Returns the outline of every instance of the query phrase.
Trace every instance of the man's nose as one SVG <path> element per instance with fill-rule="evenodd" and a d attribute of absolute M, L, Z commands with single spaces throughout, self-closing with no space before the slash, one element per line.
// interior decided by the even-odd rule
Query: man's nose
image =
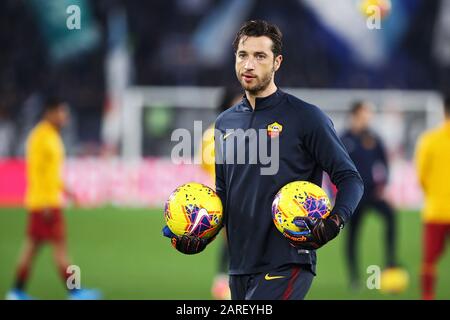
<path fill-rule="evenodd" d="M 251 57 L 245 62 L 244 67 L 247 70 L 253 70 L 255 67 L 254 61 L 252 57 Z"/>

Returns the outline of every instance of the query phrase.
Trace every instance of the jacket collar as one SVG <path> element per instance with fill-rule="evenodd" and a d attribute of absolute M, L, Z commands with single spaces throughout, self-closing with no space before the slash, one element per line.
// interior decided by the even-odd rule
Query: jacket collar
<path fill-rule="evenodd" d="M 264 97 L 257 97 L 255 100 L 255 111 L 257 111 L 265 109 L 279 104 L 284 96 L 284 92 L 279 89 L 277 89 L 274 93 L 268 96 Z M 245 109 L 250 108 L 249 111 L 251 111 L 252 107 L 245 94 L 244 94 L 243 98 L 243 102 L 244 106 Z"/>

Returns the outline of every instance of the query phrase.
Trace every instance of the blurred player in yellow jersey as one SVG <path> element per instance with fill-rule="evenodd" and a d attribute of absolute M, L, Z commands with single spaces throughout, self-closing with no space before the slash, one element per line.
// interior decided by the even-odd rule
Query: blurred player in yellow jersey
<path fill-rule="evenodd" d="M 29 212 L 27 234 L 21 255 L 18 263 L 14 287 L 7 295 L 7 299 L 22 300 L 32 299 L 25 292 L 25 286 L 28 280 L 34 258 L 38 251 L 44 243 L 50 243 L 53 248 L 54 259 L 65 286 L 70 275 L 67 269 L 70 264 L 67 254 L 64 220 L 62 209 L 63 209 L 64 194 L 74 199 L 73 194 L 66 189 L 63 180 L 63 169 L 65 154 L 65 149 L 60 133 L 61 129 L 67 124 L 69 117 L 68 109 L 64 101 L 52 97 L 46 102 L 42 119 L 31 132 L 27 140 L 26 151 L 27 187 L 25 205 Z M 99 293 L 94 290 L 68 288 L 70 299 L 94 299 L 99 298 Z"/>
<path fill-rule="evenodd" d="M 214 279 L 211 291 L 214 299 L 219 300 L 229 300 L 231 297 L 228 281 L 228 250 L 226 242 L 226 236 L 224 236 L 220 250 L 220 255 L 219 259 L 218 272 Z M 211 185 L 215 185 L 215 164 L 214 141 L 214 122 L 204 133 L 202 138 L 201 159 L 202 159 L 201 164 L 202 168 L 208 173 L 211 178 Z M 217 108 L 217 112 L 221 113 L 241 100 L 243 96 L 243 91 L 238 88 L 228 87 L 230 88 L 225 88 L 222 98 Z"/>
<path fill-rule="evenodd" d="M 439 127 L 424 133 L 419 139 L 416 150 L 416 163 L 419 181 L 424 192 L 425 201 L 423 211 L 424 230 L 423 249 L 423 259 L 421 280 L 422 286 L 422 299 L 434 299 L 435 288 L 435 284 L 437 276 L 435 268 L 438 260 L 443 253 L 446 239 L 450 236 L 450 135 L 450 97 L 446 97 L 444 105 L 445 113 L 445 122 Z"/>

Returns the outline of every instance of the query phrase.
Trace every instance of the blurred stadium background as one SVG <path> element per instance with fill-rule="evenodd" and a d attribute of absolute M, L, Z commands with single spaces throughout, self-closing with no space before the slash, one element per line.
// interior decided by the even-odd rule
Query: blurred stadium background
<path fill-rule="evenodd" d="M 400 295 L 385 295 L 376 290 L 365 289 L 357 293 L 349 291 L 342 237 L 319 251 L 318 275 L 308 297 L 316 299 L 418 299 L 422 232 L 419 212 L 422 201 L 412 162 L 416 140 L 421 133 L 442 120 L 442 97 L 450 88 L 450 1 L 393 0 L 390 14 L 382 20 L 381 29 L 370 30 L 356 0 L 339 0 L 339 6 L 325 0 L 287 0 L 280 2 L 265 0 L 162 0 L 151 1 L 96 0 L 5 0 L 0 3 L 0 204 L 0 298 L 12 284 L 15 263 L 25 230 L 26 213 L 22 206 L 25 188 L 24 143 L 41 110 L 44 96 L 55 93 L 68 99 L 73 119 L 64 134 L 68 157 L 65 173 L 67 182 L 81 200 L 82 208 L 70 208 L 66 211 L 71 256 L 81 268 L 83 285 L 100 288 L 108 299 L 211 299 L 210 286 L 217 266 L 218 248 L 217 242 L 199 256 L 189 257 L 177 253 L 161 235 L 163 223 L 162 203 L 177 185 L 193 180 L 212 185 L 207 175 L 196 165 L 174 164 L 170 158 L 172 148 L 171 133 L 178 128 L 185 128 L 194 133 L 194 120 L 203 121 L 204 129 L 215 119 L 217 105 L 224 87 L 236 84 L 231 42 L 240 24 L 247 19 L 263 18 L 279 25 L 284 34 L 284 63 L 277 75 L 277 83 L 288 91 L 323 108 L 333 120 L 339 132 L 347 126 L 349 104 L 357 99 L 368 99 L 376 104 L 374 128 L 386 143 L 392 170 L 387 194 L 399 212 L 399 261 L 410 273 L 410 287 Z M 30 294 L 42 299 L 65 298 L 65 293 L 52 264 L 50 253 L 46 250 L 39 257 L 29 286 Z M 371 264 L 383 266 L 381 237 L 383 232 L 379 218 L 372 214 L 365 222 L 360 247 L 362 273 Z M 440 262 L 437 298 L 450 299 L 450 255 L 446 254 Z M 81 8 L 81 30 L 69 30 L 66 25 L 67 7 L 74 4 Z M 198 147 L 196 143 L 192 150 L 192 158 Z"/>

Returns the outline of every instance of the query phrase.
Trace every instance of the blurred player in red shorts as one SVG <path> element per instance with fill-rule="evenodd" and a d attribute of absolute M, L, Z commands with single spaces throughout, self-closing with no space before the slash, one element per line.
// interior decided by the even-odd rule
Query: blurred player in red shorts
<path fill-rule="evenodd" d="M 31 132 L 28 138 L 26 148 L 27 186 L 25 204 L 28 211 L 28 226 L 26 239 L 18 263 L 14 287 L 7 295 L 7 299 L 22 300 L 32 299 L 25 292 L 25 286 L 28 280 L 34 258 L 43 244 L 48 243 L 52 245 L 55 262 L 65 285 L 70 274 L 66 271 L 70 264 L 67 254 L 64 219 L 62 210 L 64 193 L 73 198 L 72 194 L 65 188 L 62 175 L 65 155 L 65 149 L 60 133 L 61 129 L 67 124 L 69 117 L 68 109 L 64 101 L 53 98 L 48 100 L 45 106 L 42 119 Z M 94 299 L 99 298 L 99 294 L 96 290 L 74 289 L 69 289 L 69 299 Z"/>
<path fill-rule="evenodd" d="M 423 212 L 424 229 L 423 242 L 423 259 L 421 280 L 422 286 L 422 298 L 428 300 L 434 299 L 435 294 L 436 270 L 436 265 L 444 250 L 445 246 L 445 242 L 450 235 L 450 187 L 449 183 L 450 179 L 450 97 L 446 97 L 444 105 L 445 109 L 445 121 L 443 125 L 427 132 L 422 135 L 419 140 L 416 151 L 416 163 L 419 180 L 424 192 L 425 202 Z"/>

